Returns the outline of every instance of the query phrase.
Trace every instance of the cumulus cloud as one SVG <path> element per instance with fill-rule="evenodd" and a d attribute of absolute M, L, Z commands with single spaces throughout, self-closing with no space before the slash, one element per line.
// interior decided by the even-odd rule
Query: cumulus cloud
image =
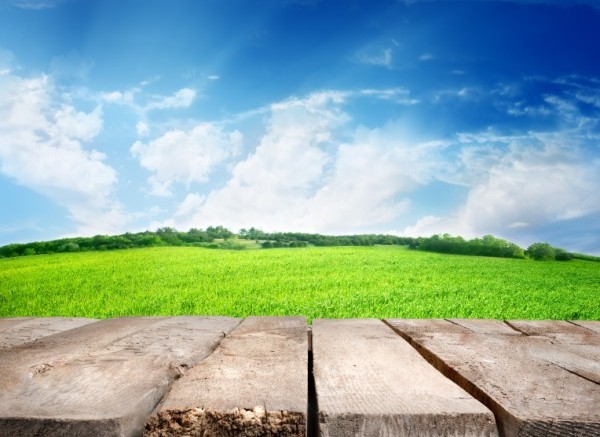
<path fill-rule="evenodd" d="M 510 236 L 528 230 L 533 231 L 544 224 L 575 219 L 600 212 L 600 197 L 596 194 L 600 188 L 600 161 L 586 159 L 585 149 L 572 138 L 574 133 L 561 132 L 540 134 L 532 133 L 526 136 L 515 137 L 493 138 L 495 142 L 505 141 L 505 148 L 481 146 L 481 142 L 491 139 L 489 135 L 483 134 L 478 144 L 466 144 L 461 153 L 463 178 L 467 181 L 469 189 L 466 201 L 453 215 L 443 217 L 425 216 L 404 230 L 407 235 L 428 235 L 448 232 L 471 237 L 489 233 L 505 236 Z"/>
<path fill-rule="evenodd" d="M 335 102 L 340 102 L 344 97 L 342 93 L 329 92 L 314 94 L 304 99 L 291 99 L 272 105 L 270 118 L 267 125 L 267 131 L 253 153 L 233 167 L 231 178 L 223 188 L 210 193 L 203 203 L 197 204 L 194 212 L 190 212 L 183 227 L 199 226 L 203 223 L 221 223 L 232 227 L 243 226 L 247 223 L 263 227 L 279 227 L 287 221 L 293 228 L 293 222 L 298 216 L 298 209 L 303 207 L 303 200 L 313 193 L 323 174 L 323 170 L 328 161 L 328 155 L 318 147 L 329 141 L 333 129 L 345 120 L 346 116 L 335 107 Z"/>
<path fill-rule="evenodd" d="M 112 232 L 122 229 L 126 219 L 112 196 L 117 177 L 115 170 L 104 162 L 105 156 L 98 151 L 84 149 L 83 144 L 95 138 L 102 128 L 102 114 L 100 106 L 88 113 L 78 111 L 72 106 L 59 102 L 48 76 L 25 78 L 12 75 L 0 76 L 0 171 L 17 183 L 47 196 L 68 210 L 70 216 L 78 226 L 78 233 Z"/>
<path fill-rule="evenodd" d="M 293 98 L 272 105 L 265 132 L 253 153 L 233 167 L 231 177 L 224 187 L 204 196 L 197 193 L 189 194 L 182 203 L 175 217 L 165 224 L 182 228 L 201 227 L 217 223 L 234 228 L 254 226 L 274 230 L 296 230 L 326 232 L 352 232 L 391 222 L 407 211 L 411 203 L 405 194 L 416 187 L 429 181 L 439 162 L 433 157 L 444 144 L 440 143 L 415 144 L 402 140 L 402 127 L 392 123 L 380 129 L 359 128 L 352 132 L 345 131 L 350 118 L 343 110 L 344 103 L 355 94 L 346 92 L 326 91 L 312 94 L 301 99 Z M 350 134 L 349 141 L 342 141 L 345 132 Z"/>
<path fill-rule="evenodd" d="M 138 158 L 140 165 L 153 173 L 149 180 L 152 194 L 163 196 L 171 195 L 171 188 L 174 183 L 182 183 L 189 187 L 194 182 L 206 182 L 211 171 L 219 164 L 231 157 L 236 155 L 242 145 L 242 134 L 236 130 L 229 132 L 225 131 L 222 126 L 212 123 L 201 123 L 189 131 L 175 130 L 168 131 L 162 136 L 147 143 L 139 141 L 135 142 L 130 149 L 133 156 Z"/>

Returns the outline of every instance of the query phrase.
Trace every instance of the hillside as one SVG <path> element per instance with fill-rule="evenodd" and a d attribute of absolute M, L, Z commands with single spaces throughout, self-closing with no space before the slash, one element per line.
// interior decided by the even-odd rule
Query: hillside
<path fill-rule="evenodd" d="M 566 263 L 439 254 L 411 250 L 396 246 L 314 248 L 230 251 L 191 247 L 163 247 L 103 252 L 85 252 L 0 259 L 0 316 L 78 316 L 103 318 L 127 315 L 164 315 L 195 314 L 240 316 L 253 315 L 304 315 L 309 318 L 328 317 L 379 317 L 436 318 L 451 317 L 533 319 L 600 319 L 598 300 L 599 267 L 597 263 L 576 260 Z"/>
<path fill-rule="evenodd" d="M 215 249 L 240 250 L 251 248 L 299 248 L 311 246 L 359 246 L 392 245 L 407 246 L 412 249 L 432 252 L 479 256 L 525 259 L 569 261 L 573 259 L 580 259 L 590 261 L 600 261 L 600 257 L 577 253 L 572 253 L 560 248 L 553 247 L 547 243 L 535 242 L 525 250 L 512 242 L 489 235 L 469 240 L 447 234 L 428 237 L 403 237 L 395 235 L 373 234 L 343 235 L 328 235 L 292 232 L 267 233 L 254 228 L 248 230 L 242 229 L 236 234 L 221 226 L 209 226 L 206 230 L 193 228 L 185 233 L 168 227 L 150 231 L 117 235 L 97 235 L 93 237 L 77 237 L 46 241 L 10 244 L 0 247 L 0 258 L 44 254 L 115 250 L 138 248 L 173 246 L 184 246 L 203 247 Z"/>

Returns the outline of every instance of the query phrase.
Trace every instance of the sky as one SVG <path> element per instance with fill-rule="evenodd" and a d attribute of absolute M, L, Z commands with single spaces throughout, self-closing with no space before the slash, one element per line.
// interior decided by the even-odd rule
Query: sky
<path fill-rule="evenodd" d="M 200 0 L 0 0 L 0 245 L 65 237 L 135 232 L 167 226 L 182 230 L 222 225 L 234 231 L 252 227 L 268 231 L 297 231 L 333 234 L 380 233 L 415 236 L 449 233 L 469 238 L 491 234 L 526 246 L 540 240 L 574 251 L 600 255 L 600 2 L 596 0 Z"/>

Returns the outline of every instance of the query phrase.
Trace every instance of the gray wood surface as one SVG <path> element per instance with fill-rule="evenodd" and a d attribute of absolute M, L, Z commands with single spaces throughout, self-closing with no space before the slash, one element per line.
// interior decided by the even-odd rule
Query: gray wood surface
<path fill-rule="evenodd" d="M 506 335 L 521 335 L 523 334 L 512 328 L 503 321 L 499 320 L 481 319 L 446 319 L 452 323 L 465 328 L 476 333 L 483 334 Z"/>
<path fill-rule="evenodd" d="M 600 436 L 600 385 L 588 376 L 596 376 L 593 359 L 581 364 L 586 358 L 577 353 L 579 346 L 569 346 L 569 337 L 562 333 L 538 335 L 506 335 L 506 329 L 498 325 L 497 332 L 478 333 L 466 328 L 461 332 L 456 323 L 436 321 L 391 319 L 386 321 L 412 343 L 428 360 L 494 411 L 501 434 L 505 436 Z M 526 329 L 534 332 L 535 323 Z M 573 368 L 574 363 L 579 363 L 579 368 Z M 591 374 L 581 374 L 582 369 Z M 523 324 L 517 325 L 525 329 Z"/>
<path fill-rule="evenodd" d="M 46 317 L 40 318 L 23 317 L 19 318 L 0 318 L 0 349 L 7 348 L 27 343 L 43 337 L 89 324 L 97 321 L 96 319 L 82 318 Z"/>
<path fill-rule="evenodd" d="M 563 341 L 568 344 L 586 342 L 600 337 L 596 332 L 587 328 L 567 321 L 549 320 L 510 320 L 506 323 L 522 333 L 529 336 L 543 336 Z"/>
<path fill-rule="evenodd" d="M 556 321 L 512 320 L 507 322 L 525 335 L 546 338 L 550 340 L 552 344 L 551 348 L 553 352 L 550 358 L 550 362 L 591 381 L 600 384 L 600 333 L 585 328 L 566 321 Z M 547 348 L 533 348 L 532 352 L 539 356 L 543 360 L 548 360 Z"/>
<path fill-rule="evenodd" d="M 319 414 L 319 426 L 322 437 L 382 436 L 496 436 L 497 432 L 493 415 L 489 410 L 462 389 L 441 374 L 418 354 L 408 343 L 382 322 L 374 319 L 334 320 L 313 320 L 312 332 L 314 372 Z"/>
<path fill-rule="evenodd" d="M 211 353 L 225 334 L 239 323 L 239 319 L 214 317 L 136 317 L 104 320 L 42 338 L 35 341 L 0 351 L 0 429 L 6 436 L 120 436 L 141 435 L 146 420 L 175 378 Z"/>
<path fill-rule="evenodd" d="M 305 319 L 301 317 L 248 317 L 227 336 L 212 355 L 189 371 L 175 383 L 146 425 L 145 436 L 186 436 L 191 435 L 216 437 L 235 436 L 304 436 L 306 427 L 307 395 L 308 374 L 307 369 L 308 349 L 307 328 Z"/>
<path fill-rule="evenodd" d="M 587 321 L 578 320 L 570 322 L 573 323 L 573 324 L 584 327 L 595 332 L 600 333 L 600 321 Z"/>

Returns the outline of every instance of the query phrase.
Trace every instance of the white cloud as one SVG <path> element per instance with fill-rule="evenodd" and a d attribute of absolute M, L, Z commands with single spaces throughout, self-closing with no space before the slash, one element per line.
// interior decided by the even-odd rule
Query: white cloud
<path fill-rule="evenodd" d="M 552 111 L 545 106 L 533 106 L 521 101 L 511 102 L 507 107 L 506 111 L 508 115 L 515 116 L 536 116 L 547 117 L 553 115 Z"/>
<path fill-rule="evenodd" d="M 117 90 L 101 93 L 97 96 L 103 102 L 128 106 L 142 118 L 146 116 L 148 112 L 155 110 L 173 109 L 188 108 L 194 101 L 197 94 L 195 90 L 191 88 L 183 88 L 168 96 L 152 96 L 149 102 L 143 103 L 139 102 L 139 96 L 145 86 L 153 82 L 153 80 L 141 82 L 138 86 L 122 91 Z"/>
<path fill-rule="evenodd" d="M 590 104 L 599 108 L 600 108 L 600 90 L 588 90 L 582 91 L 576 93 L 575 95 L 577 99 L 585 103 Z"/>
<path fill-rule="evenodd" d="M 117 91 L 112 91 L 114 92 L 109 92 L 101 94 L 101 99 L 107 102 L 114 103 L 120 102 L 124 100 L 124 96 L 121 92 Z"/>
<path fill-rule="evenodd" d="M 101 109 L 98 105 L 91 113 L 77 112 L 72 106 L 66 105 L 62 105 L 54 114 L 54 124 L 49 127 L 49 132 L 62 138 L 68 138 L 71 140 L 80 140 L 84 142 L 88 142 L 98 135 L 103 126 Z"/>
<path fill-rule="evenodd" d="M 181 204 L 180 204 L 175 213 L 175 217 L 186 217 L 193 213 L 202 206 L 206 199 L 205 195 L 201 195 L 194 193 L 189 193 Z"/>
<path fill-rule="evenodd" d="M 182 228 L 201 227 L 211 223 L 218 223 L 233 227 L 252 225 L 277 229 L 286 223 L 293 228 L 299 209 L 304 207 L 304 201 L 316 188 L 329 157 L 318 147 L 329 140 L 333 129 L 345 121 L 347 116 L 336 108 L 334 103 L 343 100 L 344 96 L 338 92 L 315 93 L 305 99 L 294 98 L 272 105 L 266 133 L 252 154 L 233 167 L 231 178 L 223 188 L 210 193 L 203 203 L 197 202 L 198 198 L 194 197 L 194 211 L 189 211 L 189 216 L 178 220 Z"/>
<path fill-rule="evenodd" d="M 473 99 L 477 97 L 481 94 L 479 90 L 471 87 L 461 87 L 463 88 L 441 90 L 435 93 L 433 99 L 434 102 L 439 102 L 445 99 L 450 98 L 469 99 Z"/>
<path fill-rule="evenodd" d="M 351 232 L 389 223 L 401 216 L 411 205 L 405 194 L 417 186 L 429 182 L 439 163 L 434 156 L 439 149 L 445 146 L 441 143 L 412 144 L 401 140 L 403 132 L 399 125 L 390 124 L 381 129 L 358 128 L 352 135 L 350 142 L 342 142 L 344 128 L 350 119 L 342 109 L 343 103 L 354 95 L 346 92 L 327 91 L 313 94 L 301 99 L 294 98 L 271 105 L 271 112 L 264 134 L 254 152 L 233 167 L 231 177 L 224 187 L 211 192 L 205 197 L 198 194 L 188 194 L 174 218 L 164 224 L 181 228 L 202 227 L 219 223 L 234 229 L 253 226 L 273 230 L 297 230 L 327 232 Z"/>
<path fill-rule="evenodd" d="M 158 109 L 167 109 L 186 108 L 190 106 L 193 102 L 196 96 L 196 91 L 190 88 L 182 88 L 170 96 L 162 97 L 155 101 L 148 104 L 146 107 L 147 110 Z"/>
<path fill-rule="evenodd" d="M 149 133 L 149 127 L 147 123 L 143 121 L 139 121 L 136 125 L 136 130 L 139 136 L 147 136 Z"/>
<path fill-rule="evenodd" d="M 433 55 L 429 54 L 430 53 L 426 53 L 419 56 L 419 61 L 425 62 L 430 61 L 434 59 Z"/>
<path fill-rule="evenodd" d="M 50 81 L 46 75 L 27 79 L 11 75 L 0 77 L 0 171 L 19 184 L 45 195 L 67 209 L 70 216 L 77 225 L 79 233 L 111 232 L 121 230 L 126 220 L 112 196 L 117 179 L 116 171 L 104 162 L 105 156 L 96 150 L 86 150 L 82 144 L 95 138 L 102 128 L 102 114 L 100 106 L 89 113 L 79 112 L 72 106 L 58 102 Z"/>
<path fill-rule="evenodd" d="M 525 137 L 504 138 L 506 148 L 486 147 L 478 144 L 462 149 L 463 170 L 469 183 L 469 191 L 465 204 L 452 215 L 444 217 L 426 216 L 404 230 L 407 235 L 428 235 L 448 232 L 470 237 L 490 233 L 502 236 L 509 236 L 523 229 L 532 229 L 550 223 L 582 217 L 600 212 L 600 198 L 597 194 L 600 187 L 600 161 L 586 159 L 586 153 L 573 137 L 573 132 L 541 134 L 532 133 Z M 484 133 L 480 143 L 490 136 Z"/>
<path fill-rule="evenodd" d="M 359 95 L 370 97 L 375 97 L 384 100 L 392 101 L 399 104 L 408 105 L 414 105 L 420 103 L 419 99 L 411 98 L 409 90 L 402 88 L 389 88 L 387 89 L 363 89 L 358 92 L 358 96 Z"/>
<path fill-rule="evenodd" d="M 212 75 L 208 76 L 208 79 L 212 81 L 216 81 L 220 79 L 220 76 L 216 75 Z"/>
<path fill-rule="evenodd" d="M 356 60 L 361 63 L 366 64 L 378 66 L 383 66 L 389 68 L 392 66 L 393 58 L 392 48 L 387 48 L 377 51 L 370 50 L 359 52 L 356 56 Z"/>
<path fill-rule="evenodd" d="M 4 0 L 8 5 L 24 9 L 35 10 L 52 9 L 64 2 L 67 0 Z"/>
<path fill-rule="evenodd" d="M 552 95 L 550 95 L 545 97 L 544 101 L 552 107 L 554 108 L 554 112 L 561 117 L 564 121 L 571 122 L 575 122 L 581 115 L 577 107 L 574 102 Z"/>
<path fill-rule="evenodd" d="M 171 196 L 171 188 L 174 183 L 182 183 L 188 186 L 194 182 L 206 182 L 211 171 L 218 165 L 238 152 L 242 142 L 242 134 L 237 130 L 229 132 L 224 131 L 220 125 L 211 123 L 201 123 L 189 131 L 172 130 L 146 144 L 139 141 L 135 142 L 130 149 L 133 156 L 138 158 L 140 165 L 153 173 L 149 179 L 152 194 L 163 196 Z"/>
<path fill-rule="evenodd" d="M 123 105 L 131 109 L 137 116 L 139 120 L 136 124 L 136 131 L 139 137 L 147 137 L 152 129 L 148 122 L 150 112 L 158 110 L 175 109 L 187 108 L 192 104 L 196 97 L 196 90 L 189 88 L 183 88 L 169 96 L 153 96 L 147 101 L 143 103 L 138 102 L 145 96 L 140 96 L 143 88 L 156 80 L 154 79 L 141 82 L 138 86 L 122 91 L 117 90 L 96 94 L 95 96 L 99 101 L 112 104 Z M 169 190 L 163 190 L 163 194 L 167 194 Z"/>

